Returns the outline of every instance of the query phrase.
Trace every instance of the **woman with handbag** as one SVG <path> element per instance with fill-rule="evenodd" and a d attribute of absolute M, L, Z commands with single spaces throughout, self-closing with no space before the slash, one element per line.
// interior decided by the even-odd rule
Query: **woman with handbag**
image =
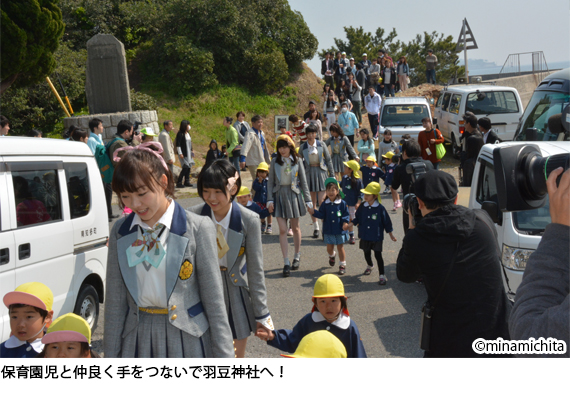
<path fill-rule="evenodd" d="M 176 188 L 193 187 L 193 186 L 190 182 L 190 173 L 192 165 L 194 165 L 194 155 L 191 138 L 189 132 L 191 128 L 188 120 L 182 120 L 179 130 L 176 136 L 176 144 L 177 152 L 179 156 L 179 160 L 183 170 L 180 173 L 177 181 Z M 182 183 L 183 179 L 185 179 L 184 185 Z"/>
<path fill-rule="evenodd" d="M 422 120 L 422 124 L 425 130 L 420 132 L 418 136 L 418 142 L 421 148 L 421 155 L 424 160 L 429 160 L 433 165 L 435 170 L 437 170 L 441 161 L 442 155 L 438 157 L 438 149 L 440 150 L 443 148 L 443 152 L 445 153 L 443 146 L 444 139 L 440 131 L 432 127 L 431 118 L 427 117 Z M 436 147 L 441 144 L 440 148 Z"/>

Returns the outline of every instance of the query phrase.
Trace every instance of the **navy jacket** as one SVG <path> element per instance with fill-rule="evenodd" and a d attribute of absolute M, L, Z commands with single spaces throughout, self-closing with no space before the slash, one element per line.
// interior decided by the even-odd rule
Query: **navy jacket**
<path fill-rule="evenodd" d="M 356 206 L 359 199 L 362 200 L 363 198 L 363 193 L 359 190 L 364 189 L 363 183 L 361 179 L 357 179 L 357 185 L 356 189 L 352 187 L 351 178 L 349 175 L 344 175 L 341 181 L 340 186 L 342 190 L 345 195 L 344 201 L 346 202 L 347 206 Z"/>
<path fill-rule="evenodd" d="M 342 224 L 350 222 L 348 207 L 345 201 L 338 199 L 334 202 L 332 202 L 327 198 L 320 206 L 318 211 L 314 212 L 313 216 L 323 220 L 323 234 L 337 235 L 346 234 L 349 232 L 342 229 Z"/>
<path fill-rule="evenodd" d="M 251 205 L 245 207 L 248 209 L 258 214 L 261 220 L 269 216 L 270 214 L 268 209 L 261 209 L 261 207 L 255 202 L 250 201 L 251 203 Z"/>
<path fill-rule="evenodd" d="M 353 220 L 353 224 L 358 226 L 358 236 L 360 239 L 374 242 L 383 241 L 384 237 L 383 230 L 387 233 L 393 232 L 392 222 L 384 206 L 375 201 L 373 205 L 378 204 L 377 206 L 371 206 L 366 202 L 359 206 Z"/>
<path fill-rule="evenodd" d="M 17 347 L 11 348 L 7 348 L 5 344 L 9 341 L 0 344 L 0 358 L 32 358 L 36 357 L 39 353 L 33 347 L 29 342 L 26 342 L 21 345 Z"/>
<path fill-rule="evenodd" d="M 253 201 L 265 205 L 267 204 L 267 186 L 268 180 L 267 178 L 262 181 L 261 184 L 257 178 L 255 180 L 254 178 L 252 185 L 252 190 L 256 192 L 255 193 L 253 197 Z"/>
<path fill-rule="evenodd" d="M 371 168 L 366 167 L 368 166 L 364 166 L 360 169 L 362 173 L 363 184 L 365 187 L 371 182 L 379 182 L 380 179 L 384 180 L 386 176 L 384 172 L 379 168 L 375 166 Z"/>
<path fill-rule="evenodd" d="M 275 337 L 272 341 L 268 341 L 267 344 L 288 353 L 293 353 L 297 348 L 302 338 L 306 335 L 319 330 L 327 330 L 336 336 L 344 345 L 346 349 L 348 358 L 365 358 L 367 357 L 358 329 L 356 325 L 349 316 L 343 315 L 336 321 L 332 323 L 327 322 L 319 312 L 315 311 L 304 316 L 295 326 L 292 330 L 282 329 L 274 331 Z"/>

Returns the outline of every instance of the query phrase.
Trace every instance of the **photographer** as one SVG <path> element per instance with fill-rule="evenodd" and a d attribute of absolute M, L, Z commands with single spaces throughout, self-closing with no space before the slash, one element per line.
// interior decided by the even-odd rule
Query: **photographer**
<path fill-rule="evenodd" d="M 557 188 L 556 183 L 557 178 L 563 171 L 561 167 L 551 172 L 547 181 L 547 185 L 552 223 L 547 226 L 537 249 L 530 257 L 527 263 L 522 282 L 517 291 L 515 304 L 509 320 L 509 328 L 513 339 L 546 338 L 551 337 L 566 342 L 567 348 L 565 355 L 544 355 L 548 356 L 562 356 L 569 357 L 570 337 L 570 296 L 569 269 L 570 253 L 570 170 L 565 171 Z"/>
<path fill-rule="evenodd" d="M 411 163 L 424 163 L 426 166 L 426 172 L 434 169 L 433 164 L 429 161 L 421 158 L 421 148 L 418 142 L 414 139 L 410 139 L 403 142 L 402 149 L 402 163 L 395 168 L 391 187 L 394 192 L 402 185 L 403 196 L 406 196 L 408 193 L 413 192 L 413 188 L 412 175 L 406 172 L 406 166 Z M 408 216 L 404 210 L 403 213 L 403 222 L 404 232 L 407 233 L 408 229 Z"/>
<path fill-rule="evenodd" d="M 472 349 L 472 342 L 478 338 L 493 340 L 499 337 L 509 340 L 507 323 L 508 313 L 508 302 L 503 287 L 500 269 L 500 254 L 497 242 L 495 227 L 487 214 L 480 210 L 475 211 L 455 204 L 458 192 L 458 188 L 454 178 L 448 173 L 440 171 L 428 171 L 414 183 L 416 198 L 422 217 L 414 228 L 411 211 L 409 217 L 409 230 L 403 241 L 397 262 L 397 276 L 400 281 L 410 283 L 421 277 L 424 282 L 432 309 L 431 326 L 422 330 L 430 334 L 424 357 L 479 357 Z"/>

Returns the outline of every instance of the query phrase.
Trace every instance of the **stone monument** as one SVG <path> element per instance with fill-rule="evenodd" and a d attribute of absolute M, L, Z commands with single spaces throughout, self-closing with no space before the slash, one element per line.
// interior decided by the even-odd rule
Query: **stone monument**
<path fill-rule="evenodd" d="M 124 45 L 112 35 L 104 34 L 98 34 L 90 39 L 87 44 L 86 95 L 90 114 L 94 114 L 124 112 L 131 112 L 130 90 L 129 86 L 127 65 L 125 54 Z"/>

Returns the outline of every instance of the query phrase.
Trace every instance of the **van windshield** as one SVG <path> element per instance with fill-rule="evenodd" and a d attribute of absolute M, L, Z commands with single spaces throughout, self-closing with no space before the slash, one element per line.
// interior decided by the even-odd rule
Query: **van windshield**
<path fill-rule="evenodd" d="M 386 127 L 391 126 L 422 126 L 422 119 L 430 116 L 426 105 L 385 105 L 383 108 L 381 122 L 382 126 Z"/>
<path fill-rule="evenodd" d="M 549 201 L 547 196 L 546 203 L 543 207 L 536 209 L 517 212 L 513 212 L 513 219 L 515 227 L 521 234 L 536 235 L 543 235 L 546 226 L 551 223 L 551 220 L 549 208 Z"/>
<path fill-rule="evenodd" d="M 564 137 L 560 137 L 558 133 L 552 133 L 548 127 L 548 120 L 550 116 L 561 113 L 562 111 L 570 101 L 570 93 L 535 91 L 528 105 L 522 118 L 522 122 L 519 126 L 519 132 L 514 140 L 521 141 L 555 141 L 559 140 L 570 141 L 569 132 L 565 132 Z"/>
<path fill-rule="evenodd" d="M 495 92 L 486 92 L 470 93 L 467 98 L 466 107 L 466 111 L 470 111 L 476 115 L 485 115 L 509 113 L 515 113 L 519 112 L 519 107 L 514 93 L 510 91 L 497 91 Z"/>

